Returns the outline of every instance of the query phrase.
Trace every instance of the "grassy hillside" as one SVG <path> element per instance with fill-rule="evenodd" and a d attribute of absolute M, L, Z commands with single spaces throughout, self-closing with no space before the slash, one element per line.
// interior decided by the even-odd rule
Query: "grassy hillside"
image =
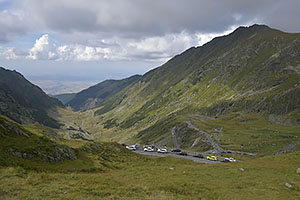
<path fill-rule="evenodd" d="M 27 80 L 19 73 L 15 71 L 11 71 L 0 67 L 0 114 L 4 115 L 17 122 L 22 123 L 38 122 L 44 125 L 52 127 L 57 128 L 59 127 L 59 123 L 49 115 L 49 112 L 55 112 L 56 107 L 63 107 L 62 103 L 60 103 L 56 98 L 52 98 L 47 95 L 38 87 L 34 85 Z"/>
<path fill-rule="evenodd" d="M 75 97 L 70 100 L 70 101 L 65 103 L 65 104 L 70 106 L 76 110 L 85 110 L 94 108 L 102 105 L 105 101 L 107 99 L 119 92 L 121 91 L 129 85 L 133 83 L 141 77 L 139 75 L 135 75 L 128 78 L 120 80 L 107 80 L 100 83 L 96 85 L 82 91 L 76 94 Z"/>
<path fill-rule="evenodd" d="M 300 179 L 300 175 L 296 173 L 297 166 L 300 165 L 299 158 L 299 152 L 296 152 L 287 154 L 274 157 L 274 156 L 248 160 L 244 162 L 229 164 L 217 164 L 209 165 L 201 164 L 188 160 L 170 157 L 141 159 L 136 158 L 134 162 L 126 161 L 123 166 L 103 172 L 83 171 L 63 173 L 57 172 L 40 172 L 25 170 L 19 167 L 0 167 L 0 198 L 5 199 L 213 199 L 273 199 L 299 199 L 300 190 L 299 185 Z"/>
<path fill-rule="evenodd" d="M 31 125 L 25 128 L 21 125 L 14 122 L 3 116 L 0 116 L 0 166 L 10 166 L 21 167 L 28 170 L 45 171 L 90 171 L 102 171 L 108 169 L 117 167 L 127 160 L 132 160 L 136 158 L 136 154 L 132 156 L 132 152 L 126 149 L 122 146 L 116 143 L 98 143 L 76 140 L 66 140 L 61 137 L 50 129 L 37 125 Z"/>
<path fill-rule="evenodd" d="M 76 95 L 76 93 L 68 93 L 64 94 L 60 94 L 51 96 L 57 99 L 63 103 L 64 105 L 73 99 Z"/>

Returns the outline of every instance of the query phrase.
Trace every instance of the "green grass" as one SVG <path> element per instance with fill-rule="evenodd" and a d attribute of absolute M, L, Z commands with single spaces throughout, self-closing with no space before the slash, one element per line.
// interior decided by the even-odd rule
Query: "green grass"
<path fill-rule="evenodd" d="M 211 134 L 216 129 L 220 129 L 223 131 L 219 134 L 221 147 L 228 149 L 240 151 L 245 151 L 254 153 L 258 153 L 260 155 L 266 155 L 271 154 L 275 151 L 282 148 L 287 145 L 300 140 L 300 130 L 298 126 L 287 126 L 274 124 L 270 123 L 263 115 L 254 114 L 232 113 L 220 117 L 216 119 L 204 121 L 200 121 L 194 120 L 193 122 L 201 129 L 206 131 Z M 239 146 L 243 143 L 244 147 L 242 150 Z"/>
<path fill-rule="evenodd" d="M 300 199 L 300 174 L 296 174 L 296 170 L 300 165 L 299 157 L 300 151 L 288 154 L 249 160 L 244 162 L 228 164 L 220 164 L 208 165 L 195 163 L 189 160 L 175 158 L 171 157 L 159 158 L 135 159 L 135 161 L 129 161 L 124 165 L 117 169 L 112 169 L 102 172 L 69 172 L 65 173 L 51 172 L 37 172 L 23 169 L 19 167 L 8 167 L 0 168 L 0 198 L 5 199 Z M 286 188 L 285 183 L 291 184 L 293 188 Z M 244 167 L 245 171 L 239 169 Z M 174 167 L 174 171 L 169 169 Z"/>

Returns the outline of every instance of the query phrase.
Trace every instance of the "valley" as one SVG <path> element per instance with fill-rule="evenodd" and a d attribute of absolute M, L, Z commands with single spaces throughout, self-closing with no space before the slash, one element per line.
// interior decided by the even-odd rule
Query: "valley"
<path fill-rule="evenodd" d="M 198 115 L 187 115 L 183 120 L 183 125 L 170 127 L 168 135 L 162 140 L 159 139 L 157 143 L 153 143 L 158 146 L 163 146 L 167 145 L 170 148 L 182 148 L 188 151 L 194 152 L 201 151 L 199 152 L 215 153 L 220 154 L 223 150 L 242 151 L 246 152 L 250 155 L 274 155 L 279 153 L 295 142 L 294 150 L 290 149 L 292 151 L 300 148 L 299 126 L 291 126 L 277 125 L 270 122 L 260 115 L 235 113 L 215 119 L 209 118 Z M 78 127 L 78 130 L 82 129 L 93 134 L 92 140 L 99 141 L 116 142 L 130 144 L 139 143 L 144 145 L 152 143 L 144 143 L 136 137 L 140 130 L 139 128 L 121 129 L 115 128 L 111 129 L 107 129 L 98 121 L 102 120 L 105 121 L 105 118 L 100 118 L 96 115 L 94 115 L 92 110 L 84 112 L 74 112 L 69 108 L 66 110 L 62 110 L 60 121 L 65 123 L 64 130 L 60 135 L 64 135 L 64 132 L 68 132 L 67 128 L 70 126 Z M 180 134 L 183 129 L 186 139 Z M 187 135 L 187 128 L 190 135 Z M 88 137 L 85 139 L 92 139 Z"/>
<path fill-rule="evenodd" d="M 254 25 L 247 27 L 240 27 L 228 35 L 218 37 L 199 47 L 192 47 L 171 59 L 164 64 L 142 75 L 136 75 L 119 80 L 106 80 L 78 93 L 63 94 L 55 98 L 47 96 L 40 88 L 32 84 L 21 74 L 15 71 L 0 68 L 0 199 L 245 199 L 300 199 L 300 76 L 299 72 L 300 60 L 300 34 L 283 32 L 264 25 Z M 125 144 L 130 145 L 164 147 L 169 151 L 173 149 L 183 149 L 181 155 L 174 152 L 167 154 L 159 154 L 155 152 L 144 152 L 142 148 L 134 152 L 126 148 Z M 223 159 L 231 157 L 239 162 L 220 163 Z M 192 157 L 198 153 L 204 154 L 203 158 Z M 212 161 L 215 155 L 217 161 Z"/>

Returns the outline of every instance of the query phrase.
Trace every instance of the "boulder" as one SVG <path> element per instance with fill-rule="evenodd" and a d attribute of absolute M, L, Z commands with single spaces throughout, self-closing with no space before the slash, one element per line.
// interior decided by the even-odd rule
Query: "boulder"
<path fill-rule="evenodd" d="M 292 185 L 288 183 L 285 183 L 285 186 L 289 188 L 292 188 Z"/>

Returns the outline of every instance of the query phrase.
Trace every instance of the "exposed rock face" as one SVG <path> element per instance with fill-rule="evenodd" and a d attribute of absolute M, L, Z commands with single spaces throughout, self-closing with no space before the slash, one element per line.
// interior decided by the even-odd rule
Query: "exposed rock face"
<path fill-rule="evenodd" d="M 90 145 L 86 146 L 83 147 L 83 150 L 87 152 L 98 152 L 102 150 L 100 146 L 99 145 L 95 143 L 91 143 Z"/>
<path fill-rule="evenodd" d="M 60 162 L 66 160 L 73 160 L 77 159 L 77 154 L 75 150 L 67 146 L 64 146 L 60 145 L 62 146 L 57 146 L 52 153 L 44 154 L 39 152 L 35 152 L 36 154 L 37 155 L 45 161 L 48 162 Z"/>
<path fill-rule="evenodd" d="M 32 159 L 34 156 L 30 154 L 18 152 L 14 152 L 11 148 L 11 154 L 17 157 L 27 159 Z"/>
<path fill-rule="evenodd" d="M 287 153 L 298 151 L 300 150 L 300 141 L 295 141 L 297 142 L 292 142 L 292 143 L 287 145 L 280 149 L 274 152 L 273 151 L 273 155 L 277 155 Z"/>
<path fill-rule="evenodd" d="M 9 150 L 13 156 L 14 156 L 25 159 L 30 159 L 39 158 L 46 162 L 61 162 L 65 160 L 74 160 L 78 159 L 76 150 L 67 146 L 61 145 L 59 145 L 53 149 L 53 151 L 45 153 L 42 152 L 38 150 L 33 150 L 29 152 L 21 152 L 10 149 Z"/>
<path fill-rule="evenodd" d="M 4 134 L 10 133 L 12 132 L 20 136 L 23 136 L 29 138 L 31 134 L 29 132 L 25 132 L 25 131 L 21 129 L 16 126 L 14 126 L 10 123 L 6 121 L 4 121 L 0 124 L 0 128 L 2 128 L 6 130 L 6 131 L 2 133 Z M 0 136 L 1 138 L 1 134 Z"/>

